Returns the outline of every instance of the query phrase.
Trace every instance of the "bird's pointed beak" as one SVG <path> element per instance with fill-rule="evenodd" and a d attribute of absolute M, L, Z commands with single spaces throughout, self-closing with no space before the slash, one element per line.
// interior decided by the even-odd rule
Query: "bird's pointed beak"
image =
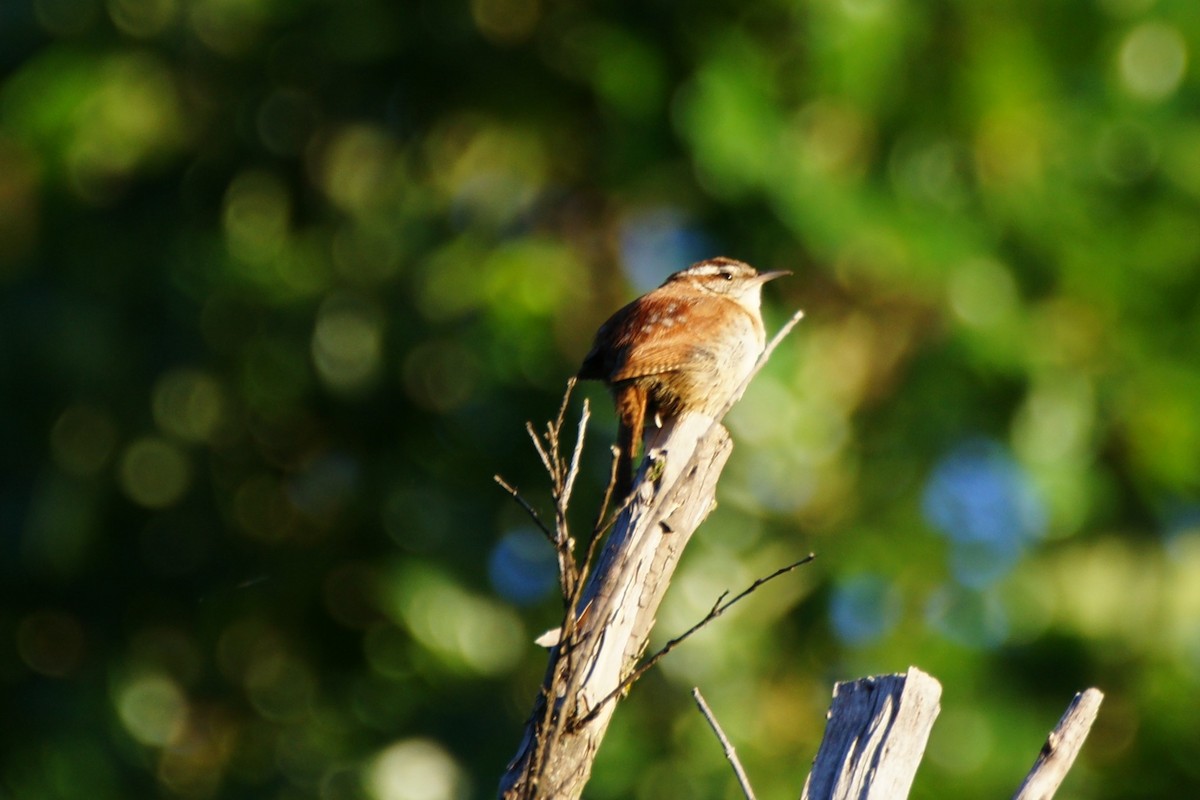
<path fill-rule="evenodd" d="M 791 271 L 785 270 L 779 270 L 775 271 L 770 271 L 758 274 L 756 281 L 761 284 L 762 284 L 775 279 L 793 274 Z"/>

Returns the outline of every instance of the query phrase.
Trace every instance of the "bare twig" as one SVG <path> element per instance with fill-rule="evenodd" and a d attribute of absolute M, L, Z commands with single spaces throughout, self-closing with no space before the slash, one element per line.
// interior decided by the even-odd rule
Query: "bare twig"
<path fill-rule="evenodd" d="M 626 691 L 629 687 L 679 645 L 720 616 L 732 606 L 768 582 L 816 559 L 816 553 L 810 553 L 802 559 L 779 569 L 767 576 L 758 578 L 748 587 L 733 598 L 726 601 L 728 591 L 721 594 L 712 608 L 703 618 L 682 634 L 668 641 L 663 647 L 648 658 L 620 682 L 614 690 L 604 697 L 583 717 L 577 721 L 576 725 L 584 725 L 597 715 L 604 706 Z"/>
<path fill-rule="evenodd" d="M 600 537 L 606 528 L 605 519 L 616 485 L 620 451 L 616 446 L 611 446 L 610 475 L 600 507 L 593 524 L 593 539 Z"/>
<path fill-rule="evenodd" d="M 577 574 L 573 591 L 569 599 L 563 622 L 559 629 L 560 639 L 569 649 L 568 656 L 575 649 L 574 633 L 578 622 L 586 612 L 587 608 L 579 609 L 579 603 L 594 564 L 599 545 L 605 532 L 600 526 L 604 511 L 609 502 L 616 483 L 617 467 L 617 450 L 613 447 L 613 457 L 610 469 L 610 474 L 600 513 L 595 524 L 585 557 L 577 567 Z M 587 421 L 585 417 L 581 424 Z"/>
<path fill-rule="evenodd" d="M 692 695 L 700 710 L 714 732 L 722 746 L 726 758 L 729 762 L 733 770 L 744 795 L 747 800 L 756 800 L 754 793 L 747 776 L 736 754 L 735 749 L 728 739 L 702 695 L 698 687 L 693 687 Z"/>
<path fill-rule="evenodd" d="M 554 466 L 549 453 L 543 444 L 541 435 L 539 435 L 531 422 L 526 422 L 526 431 L 531 440 L 538 455 L 546 471 L 551 478 L 552 482 L 555 482 L 556 474 Z"/>
<path fill-rule="evenodd" d="M 557 471 L 552 477 L 556 514 L 556 550 L 558 554 L 559 567 L 564 576 L 560 579 L 564 604 L 570 604 L 580 580 L 579 569 L 574 556 L 574 541 L 570 534 L 568 514 L 569 501 L 578 473 L 579 463 L 585 439 L 587 423 L 590 417 L 590 406 L 585 398 L 578 425 L 576 441 L 569 466 L 563 461 L 560 449 L 562 422 L 567 400 L 574 385 L 572 378 L 564 395 L 563 405 L 555 424 L 549 433 L 552 455 Z"/>
<path fill-rule="evenodd" d="M 609 502 L 616 483 L 617 469 L 617 451 L 613 447 L 613 457 L 610 469 L 610 474 L 601 510 L 601 516 L 597 520 L 584 558 L 577 568 L 577 575 L 573 592 L 567 605 L 567 610 L 560 630 L 561 640 L 568 649 L 568 658 L 572 655 L 577 644 L 574 634 L 578 622 L 586 612 L 587 608 L 580 609 L 579 604 L 595 562 L 596 555 L 605 531 L 599 527 L 599 522 L 603 515 L 603 509 Z"/>
<path fill-rule="evenodd" d="M 552 532 L 512 487 L 500 482 L 533 516 L 554 547 L 557 560 L 561 595 L 564 605 L 569 606 L 576 594 L 576 587 L 579 582 L 579 570 L 574 557 L 574 542 L 570 535 L 568 513 L 569 502 L 578 473 L 590 412 L 590 405 L 585 398 L 578 427 L 576 440 L 569 463 L 562 458 L 561 439 L 567 410 L 576 379 L 572 378 L 568 382 L 555 419 L 547 424 L 545 433 L 539 435 L 532 423 L 526 422 L 526 430 L 550 479 L 552 496 L 555 503 L 555 526 Z"/>
<path fill-rule="evenodd" d="M 547 423 L 545 434 L 539 435 L 531 422 L 526 422 L 526 429 L 555 488 L 561 487 L 564 471 L 559 450 L 560 435 L 564 422 L 570 396 L 577 382 L 575 378 L 570 378 L 567 383 L 559 409 L 554 420 Z"/>
<path fill-rule="evenodd" d="M 588 400 L 584 398 L 583 405 L 576 442 L 571 458 L 568 470 L 563 482 L 563 492 L 558 504 L 561 508 L 564 521 L 566 512 L 574 485 L 578 475 L 580 462 L 585 439 L 587 424 L 590 418 L 590 408 Z"/>
<path fill-rule="evenodd" d="M 561 435 L 565 422 L 565 417 L 571 395 L 577 383 L 575 376 L 568 379 L 558 413 L 552 427 L 548 426 L 549 439 L 552 444 L 552 451 L 558 471 L 558 482 L 565 486 L 567 481 L 568 464 L 562 457 L 560 446 L 561 442 Z M 585 399 L 579 433 L 577 438 L 577 448 L 582 446 L 582 442 L 578 440 L 583 434 L 589 412 L 587 403 Z"/>
<path fill-rule="evenodd" d="M 510 484 L 500 475 L 497 474 L 493 476 L 494 481 L 502 488 L 523 508 L 546 537 L 552 545 L 555 544 L 555 534 L 551 531 L 540 517 L 537 511 L 520 495 L 518 490 Z"/>
<path fill-rule="evenodd" d="M 593 523 L 593 540 L 599 539 L 608 528 L 604 520 L 616 489 L 620 457 L 620 449 L 615 446 L 610 446 L 611 457 L 609 475 L 601 505 Z"/>
<path fill-rule="evenodd" d="M 566 389 L 563 396 L 558 413 L 552 427 L 557 431 L 561 431 L 563 425 L 565 420 L 566 411 L 568 407 L 570 396 L 578 381 L 576 377 L 572 376 L 567 380 Z"/>

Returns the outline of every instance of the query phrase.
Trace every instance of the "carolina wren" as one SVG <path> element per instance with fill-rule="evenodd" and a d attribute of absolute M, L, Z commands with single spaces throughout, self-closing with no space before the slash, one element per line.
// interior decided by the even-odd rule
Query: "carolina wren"
<path fill-rule="evenodd" d="M 632 488 L 633 459 L 642 442 L 647 413 L 656 419 L 676 417 L 685 411 L 716 415 L 745 381 L 766 343 L 760 309 L 762 284 L 790 272 L 780 271 L 760 273 L 747 264 L 730 258 L 719 257 L 699 262 L 670 276 L 662 285 L 615 312 L 600 328 L 578 374 L 578 378 L 602 380 L 612 392 L 619 422 L 617 480 L 618 496 L 626 496 Z"/>

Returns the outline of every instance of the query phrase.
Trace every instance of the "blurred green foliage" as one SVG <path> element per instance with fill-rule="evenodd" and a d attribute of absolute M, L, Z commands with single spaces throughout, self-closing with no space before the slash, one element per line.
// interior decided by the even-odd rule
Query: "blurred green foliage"
<path fill-rule="evenodd" d="M 598 323 L 621 303 L 694 259 L 721 253 L 798 274 L 769 288 L 767 316 L 776 324 L 797 306 L 809 313 L 729 419 L 737 446 L 713 516 L 692 545 L 660 616 L 660 639 L 690 626 L 718 596 L 814 549 L 816 564 L 764 589 L 667 659 L 622 704 L 598 761 L 589 797 L 737 797 L 732 777 L 687 691 L 700 684 L 763 796 L 796 795 L 819 740 L 832 681 L 920 665 L 945 684 L 944 708 L 913 796 L 995 797 L 1015 788 L 1073 691 L 1095 684 L 1108 694 L 1100 719 L 1061 798 L 1185 797 L 1200 792 L 1200 301 L 1200 7 L 1183 0 L 982 3 L 849 0 L 613 4 L 586 0 L 36 0 L 0 7 L 0 683 L 0 797 L 104 800 L 131 797 L 427 800 L 488 795 L 516 744 L 545 662 L 531 638 L 556 622 L 550 559 L 519 510 L 490 481 L 499 471 L 544 508 L 548 494 L 521 426 L 551 416 Z M 576 526 L 586 526 L 603 483 L 613 416 L 599 387 L 586 389 L 596 413 Z"/>

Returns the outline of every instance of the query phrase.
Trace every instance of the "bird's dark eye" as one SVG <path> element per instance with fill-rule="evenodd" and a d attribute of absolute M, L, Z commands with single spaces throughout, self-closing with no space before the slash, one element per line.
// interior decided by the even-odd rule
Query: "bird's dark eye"
<path fill-rule="evenodd" d="M 731 281 L 733 276 L 731 272 L 727 271 L 722 271 L 721 274 L 723 278 L 727 281 Z"/>

